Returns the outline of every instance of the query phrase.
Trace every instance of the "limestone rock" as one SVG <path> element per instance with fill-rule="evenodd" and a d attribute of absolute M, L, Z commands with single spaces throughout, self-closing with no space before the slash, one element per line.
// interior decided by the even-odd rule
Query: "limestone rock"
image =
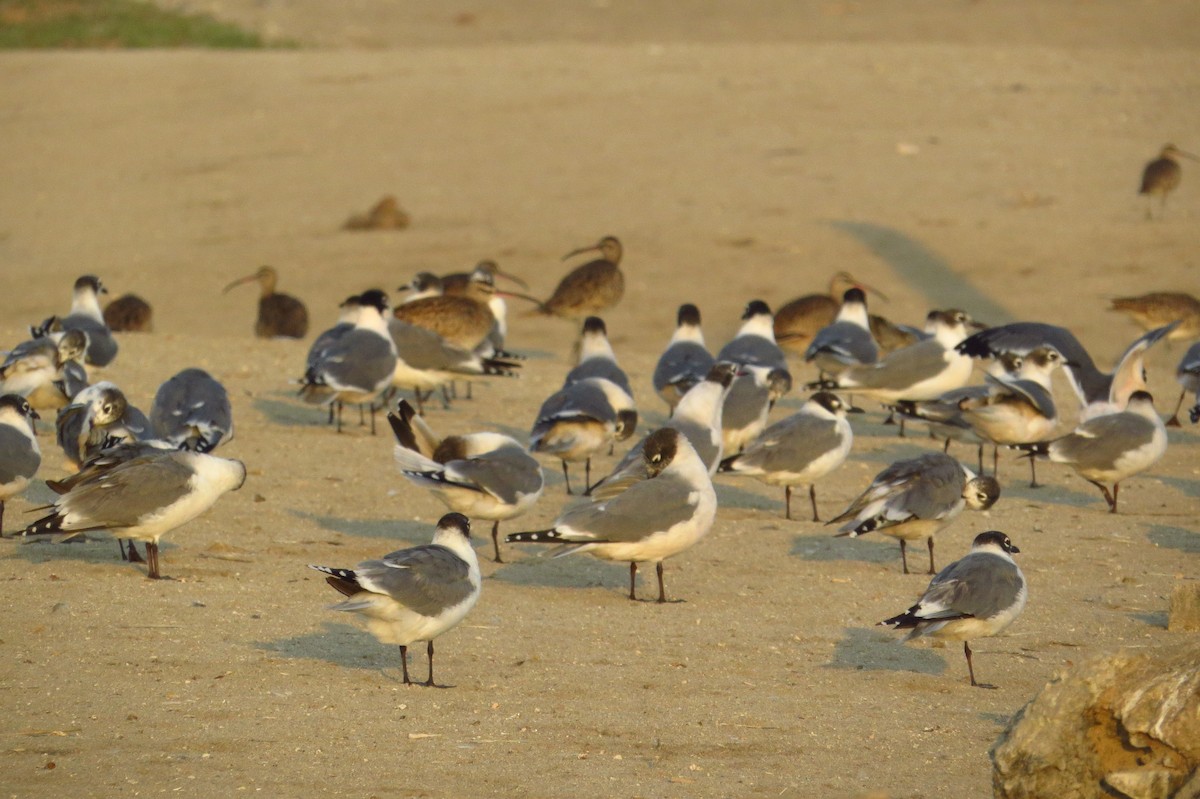
<path fill-rule="evenodd" d="M 1168 622 L 1168 631 L 1175 632 L 1200 631 L 1200 582 L 1191 582 L 1178 585 L 1173 591 L 1170 600 Z"/>
<path fill-rule="evenodd" d="M 1049 682 L 1031 702 L 1018 712 L 992 749 L 994 795 L 999 799 L 1090 799 L 1094 797 L 1126 797 L 1130 799 L 1181 799 L 1196 793 L 1200 768 L 1200 639 L 1190 635 L 1184 641 L 1151 649 L 1128 649 L 1087 660 Z"/>

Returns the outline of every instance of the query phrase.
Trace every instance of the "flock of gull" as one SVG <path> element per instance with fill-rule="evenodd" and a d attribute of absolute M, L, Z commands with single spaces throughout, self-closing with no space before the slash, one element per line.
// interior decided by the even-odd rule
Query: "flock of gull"
<path fill-rule="evenodd" d="M 918 329 L 869 314 L 866 297 L 877 291 L 843 272 L 832 277 L 828 292 L 800 297 L 773 310 L 761 299 L 747 302 L 738 333 L 714 354 L 706 346 L 698 307 L 684 303 L 652 376 L 654 390 L 671 411 L 666 423 L 635 441 L 639 419 L 632 383 L 619 364 L 601 315 L 624 296 L 621 241 L 608 236 L 568 257 L 594 250 L 598 257 L 572 269 L 546 301 L 496 287 L 499 278 L 525 286 L 488 260 L 461 274 L 418 273 L 395 306 L 376 288 L 346 298 L 338 324 L 315 337 L 296 383 L 302 401 L 325 407 L 340 434 L 345 405 L 358 405 L 362 422 L 387 407 L 397 467 L 403 476 L 447 505 L 430 542 L 347 568 L 313 565 L 344 598 L 331 609 L 361 614 L 379 641 L 401 647 L 404 682 L 409 683 L 407 646 L 427 641 L 429 686 L 433 684 L 433 640 L 463 620 L 479 598 L 482 577 L 470 534 L 472 520 L 491 522 L 492 556 L 502 562 L 500 524 L 521 517 L 542 499 L 546 482 L 539 456 L 559 461 L 569 500 L 548 528 L 507 533 L 504 544 L 550 544 L 553 557 L 579 552 L 629 565 L 629 598 L 636 600 L 638 564 L 655 564 L 658 602 L 667 602 L 662 563 L 697 544 L 713 527 L 719 504 L 713 479 L 752 478 L 783 489 L 783 515 L 792 519 L 792 489 L 807 487 L 812 521 L 821 521 L 816 484 L 842 467 L 855 448 L 851 415 L 880 407 L 899 425 L 923 425 L 940 448 L 884 467 L 848 506 L 826 520 L 840 536 L 887 535 L 899 541 L 902 571 L 909 574 L 907 544 L 925 542 L 932 581 L 916 604 L 881 625 L 963 642 L 971 684 L 976 686 L 969 641 L 1001 632 L 1021 613 L 1027 598 L 1025 578 L 1011 556 L 1020 551 L 1002 531 L 982 532 L 964 557 L 937 571 L 933 540 L 966 509 L 987 510 L 999 500 L 998 451 L 1010 447 L 1028 458 L 1033 485 L 1039 458 L 1066 465 L 1100 490 L 1110 511 L 1117 513 L 1119 485 L 1160 461 L 1186 394 L 1200 391 L 1200 344 L 1191 345 L 1176 371 L 1183 392 L 1169 422 L 1162 422 L 1146 389 L 1144 357 L 1158 341 L 1200 338 L 1200 302 L 1186 295 L 1159 293 L 1115 300 L 1112 306 L 1145 328 L 1109 373 L 1101 370 L 1069 329 L 1036 321 L 984 328 L 961 309 L 932 310 Z M 226 389 L 203 369 L 185 368 L 160 385 L 148 415 L 135 408 L 112 381 L 89 382 L 89 369 L 109 367 L 119 351 L 113 332 L 148 325 L 149 308 L 128 300 L 123 321 L 101 310 L 99 279 L 87 275 L 76 280 L 70 313 L 31 326 L 32 339 L 13 346 L 0 369 L 0 532 L 5 502 L 27 489 L 41 467 L 37 411 L 55 411 L 54 434 L 69 475 L 44 481 L 57 497 L 19 535 L 77 537 L 104 530 L 118 539 L 121 559 L 143 561 L 135 542 L 143 542 L 149 577 L 160 578 L 160 538 L 203 513 L 247 478 L 244 463 L 212 454 L 235 435 Z M 527 442 L 490 430 L 441 436 L 428 421 L 425 404 L 438 400 L 446 407 L 478 379 L 519 374 L 525 359 L 507 348 L 507 298 L 530 301 L 534 311 L 582 323 L 573 366 L 533 415 Z M 278 273 L 267 266 L 227 287 L 253 282 L 261 288 L 256 335 L 306 338 L 309 318 L 302 302 L 277 291 Z M 632 443 L 610 472 L 593 480 L 592 459 Z M 779 398 L 793 391 L 808 393 L 796 413 L 771 419 Z M 1055 401 L 1051 378 L 1064 373 L 1076 402 Z M 971 469 L 948 453 L 952 443 L 976 447 Z M 803 361 L 813 379 L 800 385 L 793 379 L 794 362 Z M 993 447 L 990 476 L 983 454 Z"/>

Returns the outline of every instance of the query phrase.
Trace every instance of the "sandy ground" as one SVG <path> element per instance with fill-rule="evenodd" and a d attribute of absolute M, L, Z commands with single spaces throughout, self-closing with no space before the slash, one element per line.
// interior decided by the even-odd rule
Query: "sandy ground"
<path fill-rule="evenodd" d="M 1167 596 L 1198 573 L 1200 490 L 1196 427 L 1174 432 L 1163 462 L 1123 486 L 1121 515 L 1109 515 L 1097 491 L 1069 471 L 1049 464 L 1036 491 L 1011 455 L 1000 464 L 1005 496 L 986 516 L 964 515 L 937 540 L 941 564 L 963 553 L 978 530 L 1003 529 L 1019 544 L 1032 599 L 1007 635 L 977 643 L 976 670 L 999 690 L 971 689 L 958 646 L 899 645 L 874 623 L 907 607 L 927 578 L 902 575 L 894 541 L 831 539 L 829 527 L 782 518 L 781 492 L 748 480 L 719 479 L 719 519 L 707 540 L 667 564 L 668 606 L 626 600 L 624 565 L 509 550 L 510 564 L 494 565 L 481 545 L 485 594 L 466 623 L 438 640 L 439 691 L 401 686 L 396 653 L 326 606 L 335 596 L 305 563 L 346 565 L 427 539 L 443 507 L 394 472 L 390 437 L 353 426 L 338 436 L 292 395 L 310 342 L 254 340 L 252 290 L 221 296 L 222 285 L 268 262 L 310 307 L 315 333 L 334 322 L 337 300 L 373 285 L 393 290 L 418 270 L 457 271 L 490 256 L 547 295 L 564 270 L 560 255 L 610 232 L 625 242 L 628 294 L 607 317 L 618 356 L 633 378 L 647 431 L 665 417 L 648 379 L 682 301 L 699 304 L 714 348 L 731 336 L 747 299 L 782 304 L 845 268 L 889 294 L 877 311 L 913 323 L 931 307 L 960 306 L 991 323 L 1030 318 L 1067 325 L 1108 365 L 1140 331 L 1105 309 L 1110 298 L 1155 289 L 1196 291 L 1200 172 L 1191 165 L 1163 220 L 1148 223 L 1135 189 L 1142 165 L 1165 141 L 1200 150 L 1200 14 L 1192 2 L 1029 3 L 762 3 L 735 15 L 705 2 L 672 19 L 659 4 L 509 2 L 476 10 L 419 2 L 386 16 L 378 4 L 189 2 L 273 34 L 321 45 L 290 52 L 6 53 L 0 56 L 0 342 L 18 343 L 27 324 L 67 308 L 73 278 L 96 272 L 116 294 L 136 290 L 156 307 L 156 332 L 122 337 L 119 359 L 103 373 L 147 409 L 158 384 L 187 365 L 209 368 L 233 394 L 238 435 L 220 452 L 248 464 L 248 484 L 166 541 L 162 583 L 119 561 L 111 540 L 74 545 L 4 543 L 0 633 L 3 791 L 13 796 L 220 795 L 468 796 L 851 796 L 878 789 L 897 797 L 986 796 L 990 782 L 987 750 L 1011 715 L 1064 666 L 1099 651 L 1165 643 Z M 530 357 L 522 377 L 476 385 L 476 400 L 429 412 L 443 433 L 495 429 L 525 437 L 539 403 L 562 379 L 574 330 L 565 321 L 515 318 L 509 343 Z M 874 414 L 859 422 L 852 460 L 818 487 L 823 514 L 837 512 L 887 463 L 934 447 L 920 436 L 901 439 Z M 386 193 L 396 194 L 415 221 L 402 233 L 346 233 L 339 224 Z M 1174 405 L 1180 344 L 1151 354 L 1148 378 L 1161 410 Z M 508 530 L 544 527 L 565 500 L 557 462 L 544 460 L 549 484 L 541 504 Z M 8 529 L 51 494 L 40 484 L 9 505 Z M 46 435 L 42 477 L 61 475 L 61 456 Z"/>

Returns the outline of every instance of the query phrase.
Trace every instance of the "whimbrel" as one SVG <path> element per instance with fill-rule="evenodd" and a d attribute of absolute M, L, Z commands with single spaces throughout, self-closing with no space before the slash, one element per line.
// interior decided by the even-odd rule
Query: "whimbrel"
<path fill-rule="evenodd" d="M 1182 156 L 1194 160 L 1200 160 L 1197 156 L 1181 150 L 1172 144 L 1165 144 L 1158 157 L 1146 164 L 1143 173 L 1139 193 L 1150 198 L 1146 211 L 1146 219 L 1153 219 L 1152 206 L 1153 198 L 1157 195 L 1160 199 L 1160 218 L 1164 212 L 1167 196 L 1179 186 L 1182 176 L 1182 170 L 1177 158 Z"/>
<path fill-rule="evenodd" d="M 548 300 L 538 308 L 543 313 L 577 320 L 590 315 L 595 315 L 614 306 L 621 300 L 624 290 L 624 278 L 619 266 L 624 251 L 618 239 L 612 236 L 605 236 L 596 244 L 577 249 L 564 256 L 563 261 L 585 252 L 598 251 L 602 256 L 577 267 L 564 277 Z"/>
<path fill-rule="evenodd" d="M 301 301 L 285 293 L 277 292 L 278 274 L 272 266 L 262 266 L 254 273 L 234 281 L 224 288 L 223 294 L 239 285 L 252 282 L 260 283 L 261 293 L 255 327 L 255 335 L 261 338 L 285 337 L 290 338 L 304 338 L 308 329 L 308 314 L 305 306 Z"/>

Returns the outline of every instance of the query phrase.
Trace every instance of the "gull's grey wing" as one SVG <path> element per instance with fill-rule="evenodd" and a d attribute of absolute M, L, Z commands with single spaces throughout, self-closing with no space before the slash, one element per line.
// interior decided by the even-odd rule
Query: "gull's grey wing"
<path fill-rule="evenodd" d="M 687 520 L 694 515 L 699 499 L 696 489 L 677 475 L 663 473 L 657 477 L 637 482 L 612 499 L 575 506 L 564 512 L 555 523 L 555 528 L 561 531 L 564 526 L 568 526 L 579 533 L 564 538 L 563 542 L 637 542 Z"/>
<path fill-rule="evenodd" d="M 1134 413 L 1115 413 L 1090 419 L 1069 435 L 1051 442 L 1049 448 L 1053 459 L 1078 465 L 1084 469 L 1112 467 L 1124 453 L 1149 442 L 1155 434 L 1156 428 L 1152 422 Z"/>
<path fill-rule="evenodd" d="M 543 478 L 540 464 L 517 446 L 505 446 L 476 458 L 450 461 L 443 465 L 448 476 L 456 483 L 472 485 L 508 504 L 515 504 L 520 496 L 533 494 L 543 487 Z"/>
<path fill-rule="evenodd" d="M 695 341 L 678 341 L 667 348 L 658 361 L 653 376 L 653 384 L 656 391 L 661 391 L 669 385 L 677 385 L 681 395 L 697 383 L 705 379 L 715 360 L 705 347 Z"/>
<path fill-rule="evenodd" d="M 33 447 L 29 439 L 19 431 L 7 425 L 0 425 L 0 484 L 6 484 L 23 477 L 30 478 L 36 473 L 41 461 L 40 455 Z"/>
<path fill-rule="evenodd" d="M 317 371 L 324 374 L 329 382 L 337 386 L 370 391 L 394 371 L 396 357 L 388 343 L 383 337 L 373 332 L 356 328 L 348 332 L 326 350 Z"/>
<path fill-rule="evenodd" d="M 841 438 L 836 421 L 804 413 L 796 413 L 771 425 L 738 456 L 738 461 L 747 465 L 757 466 L 769 472 L 801 469 L 821 456 L 841 445 Z"/>
<path fill-rule="evenodd" d="M 1022 586 L 1022 580 L 1016 565 L 991 553 L 971 553 L 940 572 L 933 580 L 920 601 L 917 614 L 920 618 L 934 620 L 967 616 L 983 619 L 989 618 L 1009 607 L 1015 602 Z"/>
<path fill-rule="evenodd" d="M 145 517 L 175 502 L 189 491 L 188 485 L 193 473 L 173 452 L 164 450 L 163 454 L 145 455 L 117 463 L 113 468 L 98 471 L 88 479 L 78 484 L 56 503 L 63 514 L 81 516 L 80 520 L 72 523 L 63 529 L 84 529 L 98 522 L 104 522 L 103 526 L 112 529 L 136 525 Z"/>
<path fill-rule="evenodd" d="M 569 371 L 564 381 L 564 386 L 590 378 L 604 378 L 616 384 L 629 395 L 634 396 L 628 377 L 616 362 L 604 357 L 595 357 L 585 360 Z"/>
<path fill-rule="evenodd" d="M 393 552 L 380 559 L 361 563 L 353 571 L 361 587 L 370 591 L 388 596 L 415 612 L 428 616 L 435 616 L 467 599 L 473 591 L 467 563 L 445 546 L 431 544 Z"/>
<path fill-rule="evenodd" d="M 753 365 L 784 369 L 787 368 L 786 358 L 777 344 L 762 336 L 754 335 L 736 336 L 722 348 L 714 360 L 721 361 L 728 361 L 742 365 Z"/>

